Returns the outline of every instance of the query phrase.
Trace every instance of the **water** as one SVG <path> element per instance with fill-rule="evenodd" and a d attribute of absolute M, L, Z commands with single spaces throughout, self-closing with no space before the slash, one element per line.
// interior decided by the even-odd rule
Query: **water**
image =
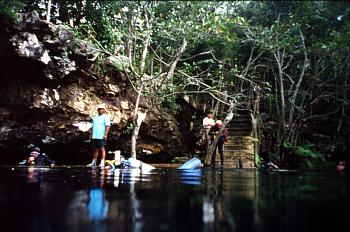
<path fill-rule="evenodd" d="M 180 172 L 174 169 L 158 169 L 148 174 L 141 174 L 138 170 L 112 173 L 108 173 L 81 167 L 29 168 L 16 167 L 0 167 L 0 219 L 2 231 L 180 231 L 309 231 L 349 231 L 349 202 L 348 173 L 340 173 L 328 171 L 261 172 L 253 170 L 229 170 L 219 171 L 210 169 L 188 172 Z"/>

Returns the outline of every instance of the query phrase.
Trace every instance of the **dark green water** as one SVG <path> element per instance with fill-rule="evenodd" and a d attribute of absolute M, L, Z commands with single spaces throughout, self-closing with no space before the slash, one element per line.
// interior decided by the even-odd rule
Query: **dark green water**
<path fill-rule="evenodd" d="M 35 169 L 16 167 L 0 167 L 0 209 L 1 231 L 170 231 L 288 231 L 292 232 L 309 231 L 349 231 L 350 212 L 349 201 L 348 172 L 339 173 L 331 171 L 262 172 L 251 170 L 230 170 L 218 171 L 207 169 L 195 172 L 182 172 L 172 169 L 159 169 L 149 174 L 141 174 L 137 171 L 131 172 L 117 172 L 112 175 L 88 168 L 74 167 L 39 168 Z"/>

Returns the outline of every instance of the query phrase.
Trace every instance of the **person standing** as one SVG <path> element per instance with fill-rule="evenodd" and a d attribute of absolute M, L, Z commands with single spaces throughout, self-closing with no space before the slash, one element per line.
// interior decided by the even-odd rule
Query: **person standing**
<path fill-rule="evenodd" d="M 203 120 L 203 138 L 205 145 L 206 153 L 208 150 L 209 146 L 211 142 L 210 141 L 209 131 L 211 127 L 215 125 L 215 122 L 213 118 L 213 115 L 210 111 L 205 118 Z"/>
<path fill-rule="evenodd" d="M 210 128 L 209 135 L 213 138 L 210 140 L 214 141 L 215 136 L 220 136 L 219 140 L 212 156 L 212 160 L 211 161 L 212 165 L 215 165 L 216 155 L 216 151 L 218 147 L 221 161 L 221 167 L 223 167 L 224 159 L 224 144 L 227 139 L 228 134 L 227 129 L 226 127 L 224 131 L 223 131 L 221 135 L 219 135 L 223 122 L 221 120 L 217 120 L 215 123 L 215 125 Z"/>
<path fill-rule="evenodd" d="M 97 106 L 98 115 L 96 115 L 93 119 L 92 127 L 90 130 L 90 137 L 92 153 L 93 159 L 91 163 L 86 166 L 91 167 L 97 166 L 96 165 L 99 151 L 101 154 L 101 161 L 99 167 L 104 167 L 106 153 L 105 148 L 107 141 L 107 137 L 110 127 L 110 120 L 105 108 L 105 104 L 101 104 Z"/>

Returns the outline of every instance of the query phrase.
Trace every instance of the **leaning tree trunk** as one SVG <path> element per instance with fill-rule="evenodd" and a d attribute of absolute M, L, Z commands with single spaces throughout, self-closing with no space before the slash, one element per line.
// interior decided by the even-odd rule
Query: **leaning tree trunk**
<path fill-rule="evenodd" d="M 232 120 L 233 116 L 233 105 L 231 102 L 231 105 L 228 111 L 227 116 L 226 116 L 222 126 L 219 132 L 218 131 L 218 136 L 216 136 L 212 144 L 210 145 L 205 158 L 204 164 L 206 165 L 210 165 L 211 160 L 215 149 L 220 138 L 220 136 L 224 131 L 229 122 Z"/>
<path fill-rule="evenodd" d="M 131 158 L 136 158 L 136 154 L 137 154 L 136 150 L 137 138 L 139 133 L 140 127 L 142 123 L 146 117 L 147 112 L 142 112 L 138 111 L 137 114 L 137 116 L 136 125 L 134 125 L 134 129 L 132 134 L 131 143 Z"/>
<path fill-rule="evenodd" d="M 139 70 L 140 82 L 140 87 L 139 87 L 137 99 L 135 105 L 133 121 L 133 125 L 134 127 L 131 140 L 131 155 L 130 153 L 131 158 L 136 158 L 137 156 L 136 148 L 137 146 L 137 138 L 139 133 L 140 127 L 143 121 L 146 117 L 147 112 L 139 112 L 139 104 L 141 96 L 143 91 L 144 85 L 144 79 L 143 81 L 146 58 L 148 54 L 148 48 L 150 40 L 150 33 L 149 28 L 150 30 L 147 11 L 147 6 L 145 3 L 143 9 L 145 14 L 144 14 L 147 31 L 146 34 L 146 38 L 144 41 L 143 46 L 143 50 L 141 58 Z M 129 60 L 131 57 L 131 52 L 130 55 Z"/>
<path fill-rule="evenodd" d="M 46 21 L 49 22 L 50 22 L 51 14 L 51 10 L 52 0 L 48 0 L 46 12 Z"/>
<path fill-rule="evenodd" d="M 139 112 L 139 106 L 140 98 L 142 94 L 143 88 L 143 84 L 142 82 L 140 88 L 138 92 L 138 96 L 135 105 L 133 121 L 133 125 L 134 127 L 131 139 L 131 158 L 136 158 L 136 149 L 137 139 L 139 132 L 140 127 L 142 123 L 146 116 L 146 112 Z"/>

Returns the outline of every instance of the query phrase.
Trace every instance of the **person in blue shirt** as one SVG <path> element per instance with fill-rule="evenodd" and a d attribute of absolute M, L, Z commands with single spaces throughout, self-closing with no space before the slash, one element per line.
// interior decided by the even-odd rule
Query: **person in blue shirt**
<path fill-rule="evenodd" d="M 98 115 L 96 115 L 93 119 L 92 127 L 90 131 L 90 137 L 92 153 L 93 159 L 91 163 L 86 166 L 91 167 L 92 167 L 96 166 L 99 150 L 101 154 L 101 161 L 99 166 L 104 167 L 106 153 L 105 148 L 107 140 L 107 136 L 110 128 L 110 120 L 108 115 L 104 104 L 101 104 L 97 106 Z"/>

